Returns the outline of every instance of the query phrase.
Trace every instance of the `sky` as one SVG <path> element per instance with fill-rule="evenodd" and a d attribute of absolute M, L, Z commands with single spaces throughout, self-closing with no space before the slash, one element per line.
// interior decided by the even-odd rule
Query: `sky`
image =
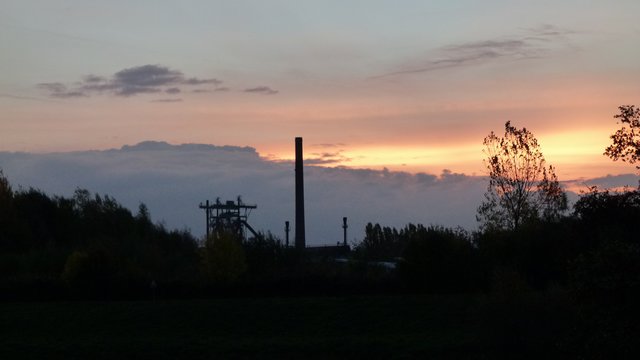
<path fill-rule="evenodd" d="M 255 147 L 264 158 L 292 158 L 290 143 L 294 136 L 303 136 L 313 152 L 333 160 L 335 164 L 363 168 L 440 172 L 444 168 L 466 173 L 483 173 L 481 141 L 490 131 L 500 131 L 507 120 L 535 132 L 549 162 L 555 164 L 562 179 L 624 173 L 630 168 L 609 161 L 601 155 L 617 125 L 613 117 L 619 105 L 637 103 L 640 85 L 640 26 L 636 18 L 640 5 L 636 0 L 594 1 L 247 1 L 70 1 L 4 0 L 0 6 L 0 107 L 0 150 L 42 152 L 117 148 L 147 140 Z"/>
<path fill-rule="evenodd" d="M 555 165 L 559 179 L 567 184 L 634 173 L 633 165 L 612 161 L 601 154 L 618 126 L 613 117 L 621 104 L 637 104 L 640 92 L 640 3 L 636 0 L 475 1 L 287 0 L 186 1 L 2 0 L 0 10 L 0 152 L 57 153 L 117 149 L 150 140 L 178 144 L 203 144 L 252 147 L 261 159 L 275 163 L 293 158 L 293 138 L 302 135 L 309 164 L 410 174 L 484 176 L 482 139 L 492 131 L 500 132 L 508 119 L 517 127 L 527 127 L 538 139 L 548 163 Z"/>

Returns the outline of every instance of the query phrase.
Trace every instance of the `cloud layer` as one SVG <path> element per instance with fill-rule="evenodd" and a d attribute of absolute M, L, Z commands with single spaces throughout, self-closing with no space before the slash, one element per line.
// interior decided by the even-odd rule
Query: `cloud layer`
<path fill-rule="evenodd" d="M 293 162 L 271 161 L 262 158 L 252 147 L 220 146 L 197 144 L 170 145 L 164 142 L 150 141 L 113 150 L 42 154 L 0 152 L 0 166 L 14 187 L 35 187 L 52 194 L 71 196 L 77 187 L 112 196 L 134 212 L 141 201 L 147 204 L 154 219 L 165 221 L 170 228 L 190 228 L 198 237 L 204 234 L 204 215 L 198 207 L 198 203 L 219 198 L 224 201 L 241 195 L 246 203 L 256 203 L 258 207 L 248 219 L 254 228 L 271 232 L 283 238 L 284 222 L 294 220 L 294 166 Z M 383 170 L 370 170 L 309 166 L 316 161 L 306 161 L 305 174 L 305 190 L 308 240 L 310 244 L 331 244 L 342 239 L 341 223 L 343 215 L 349 218 L 349 240 L 361 240 L 366 222 L 378 222 L 385 225 L 400 227 L 410 222 L 451 226 L 461 226 L 471 230 L 476 227 L 475 214 L 487 186 L 487 178 L 454 173 L 444 169 L 440 175 L 423 173 L 413 174 Z M 638 176 L 620 175 L 565 184 L 575 189 L 584 184 L 604 187 L 637 186 Z M 569 197 L 575 200 L 577 195 L 573 192 Z"/>
<path fill-rule="evenodd" d="M 256 229 L 269 230 L 282 237 L 285 222 L 294 220 L 294 166 L 293 162 L 271 161 L 261 158 L 254 148 L 192 144 L 172 145 L 161 142 L 146 142 L 113 150 L 44 154 L 14 153 L 0 152 L 0 166 L 14 186 L 35 187 L 52 194 L 70 196 L 76 187 L 86 188 L 92 191 L 111 195 L 134 211 L 141 201 L 147 204 L 154 219 L 164 220 L 169 227 L 187 227 L 200 236 L 204 233 L 204 215 L 198 207 L 198 203 L 219 197 L 224 201 L 241 195 L 246 203 L 255 203 L 259 206 L 250 216 L 249 221 Z M 428 174 L 415 175 L 399 172 L 309 166 L 317 160 L 306 162 L 305 179 L 307 226 L 309 244 L 331 244 L 342 239 L 341 218 L 346 215 L 349 219 L 349 240 L 361 239 L 364 227 L 369 221 L 400 227 L 409 222 L 436 223 L 451 226 L 460 225 L 468 227 L 475 226 L 474 212 L 486 185 L 484 179 L 446 172 L 439 176 Z"/>
<path fill-rule="evenodd" d="M 219 146 L 196 144 L 172 145 L 162 142 L 145 142 L 112 150 L 42 154 L 0 152 L 0 166 L 14 187 L 35 187 L 52 194 L 71 196 L 77 187 L 112 196 L 135 212 L 140 201 L 146 203 L 156 221 L 162 220 L 171 228 L 188 227 L 198 236 L 204 235 L 204 214 L 198 207 L 198 203 L 219 198 L 224 201 L 241 195 L 245 202 L 259 205 L 248 218 L 253 227 L 284 237 L 284 221 L 294 221 L 294 166 L 293 162 L 271 161 L 262 158 L 252 147 Z M 341 219 L 345 215 L 349 220 L 349 240 L 361 240 L 366 222 L 378 222 L 385 225 L 400 227 L 408 223 L 438 224 L 446 226 L 461 226 L 473 230 L 476 226 L 475 213 L 487 185 L 487 178 L 458 174 L 444 169 L 440 175 L 423 173 L 413 174 L 402 172 L 310 166 L 314 161 L 306 161 L 305 184 L 307 238 L 310 244 L 332 244 L 342 239 Z M 602 187 L 637 184 L 638 177 L 630 175 L 584 180 L 585 184 L 597 184 Z"/>

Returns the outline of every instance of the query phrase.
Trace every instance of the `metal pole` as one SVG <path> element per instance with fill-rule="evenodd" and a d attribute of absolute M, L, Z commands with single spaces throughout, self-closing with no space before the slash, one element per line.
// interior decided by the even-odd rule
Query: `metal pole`
<path fill-rule="evenodd" d="M 209 200 L 206 200 L 206 211 L 205 209 L 206 217 L 206 237 L 205 242 L 209 239 L 210 235 L 210 212 L 211 212 Z"/>
<path fill-rule="evenodd" d="M 289 221 L 285 221 L 285 225 L 286 243 L 286 247 L 289 247 L 289 239 L 290 225 Z"/>
<path fill-rule="evenodd" d="M 347 227 L 348 229 L 347 221 L 347 217 L 343 217 L 343 226 L 342 226 L 344 231 L 343 246 L 347 247 Z"/>

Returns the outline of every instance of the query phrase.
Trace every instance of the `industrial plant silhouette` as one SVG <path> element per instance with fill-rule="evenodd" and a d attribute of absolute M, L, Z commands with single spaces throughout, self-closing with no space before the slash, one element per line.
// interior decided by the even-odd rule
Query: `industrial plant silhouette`
<path fill-rule="evenodd" d="M 311 246 L 306 245 L 305 220 L 304 175 L 303 137 L 295 137 L 295 247 L 303 256 L 318 257 L 342 257 L 348 255 L 351 250 L 347 242 L 347 217 L 342 218 L 343 237 L 342 243 Z M 248 205 L 243 203 L 240 195 L 236 201 L 230 200 L 222 203 L 218 197 L 214 203 L 207 200 L 198 206 L 205 211 L 206 227 L 206 238 L 225 233 L 232 234 L 241 241 L 247 241 L 247 230 L 255 237 L 263 236 L 256 232 L 248 222 L 248 217 L 251 210 L 256 209 L 258 205 Z M 289 221 L 285 221 L 285 231 L 286 235 L 285 246 L 289 248 Z"/>

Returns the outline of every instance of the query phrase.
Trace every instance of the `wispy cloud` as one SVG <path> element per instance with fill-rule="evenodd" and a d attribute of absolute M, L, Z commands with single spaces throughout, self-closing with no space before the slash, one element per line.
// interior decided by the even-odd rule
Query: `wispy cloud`
<path fill-rule="evenodd" d="M 151 102 L 162 103 L 170 103 L 181 102 L 184 100 L 180 98 L 168 98 L 166 99 L 159 99 L 151 100 Z"/>
<path fill-rule="evenodd" d="M 193 85 L 213 84 L 213 85 L 217 86 L 223 83 L 223 81 L 216 79 L 206 79 L 190 78 L 185 81 L 186 84 Z"/>
<path fill-rule="evenodd" d="M 267 86 L 257 86 L 259 87 L 248 88 L 244 90 L 244 92 L 268 95 L 274 95 L 278 93 L 279 91 L 271 88 Z"/>
<path fill-rule="evenodd" d="M 576 32 L 559 28 L 552 25 L 544 25 L 534 28 L 521 29 L 521 34 L 509 37 L 490 39 L 446 46 L 436 50 L 426 59 L 412 61 L 413 65 L 405 65 L 394 71 L 371 77 L 373 79 L 408 74 L 417 74 L 452 68 L 467 66 L 473 66 L 500 60 L 516 60 L 540 58 L 546 55 L 550 48 L 550 42 L 567 42 L 567 36 Z"/>
<path fill-rule="evenodd" d="M 337 150 L 339 151 L 332 152 L 310 153 L 311 156 L 305 159 L 305 163 L 311 165 L 324 165 L 339 164 L 351 161 L 352 159 L 344 155 L 342 150 Z"/>
<path fill-rule="evenodd" d="M 217 87 L 214 89 L 195 89 L 191 91 L 194 93 L 202 93 L 221 92 L 228 92 L 232 90 L 228 87 Z"/>
<path fill-rule="evenodd" d="M 543 24 L 536 27 L 527 28 L 523 28 L 522 30 L 531 34 L 525 38 L 528 39 L 532 39 L 544 41 L 550 41 L 554 38 L 565 38 L 569 35 L 577 34 L 578 32 L 573 30 L 561 28 L 550 24 Z"/>
<path fill-rule="evenodd" d="M 319 144 L 312 144 L 311 147 L 322 148 L 339 148 L 344 147 L 347 145 L 343 143 L 321 143 Z"/>
<path fill-rule="evenodd" d="M 83 97 L 102 94 L 109 94 L 123 97 L 127 97 L 144 94 L 165 92 L 171 94 L 181 93 L 183 87 L 189 87 L 207 85 L 212 85 L 214 90 L 223 82 L 219 79 L 211 78 L 186 77 L 181 71 L 169 68 L 165 66 L 148 64 L 124 69 L 117 72 L 109 77 L 91 74 L 82 77 L 81 80 L 70 85 L 59 82 L 47 83 L 39 83 L 38 87 L 48 92 L 50 97 L 64 98 Z"/>
<path fill-rule="evenodd" d="M 640 176 L 633 174 L 623 174 L 621 175 L 609 175 L 602 177 L 587 179 L 581 179 L 565 181 L 564 184 L 566 187 L 575 191 L 581 191 L 586 192 L 591 187 L 595 186 L 601 189 L 610 189 L 617 190 L 615 189 L 636 188 L 640 183 Z"/>
<path fill-rule="evenodd" d="M 29 96 L 25 96 L 12 94 L 0 93 L 0 97 L 19 100 L 35 101 L 42 102 L 57 102 L 59 101 L 55 100 L 41 98 Z"/>
<path fill-rule="evenodd" d="M 83 97 L 88 96 L 84 92 L 77 89 L 70 89 L 65 85 L 61 83 L 55 82 L 57 83 L 42 83 L 38 84 L 38 87 L 45 90 L 49 92 L 49 96 L 57 98 L 66 98 Z"/>

